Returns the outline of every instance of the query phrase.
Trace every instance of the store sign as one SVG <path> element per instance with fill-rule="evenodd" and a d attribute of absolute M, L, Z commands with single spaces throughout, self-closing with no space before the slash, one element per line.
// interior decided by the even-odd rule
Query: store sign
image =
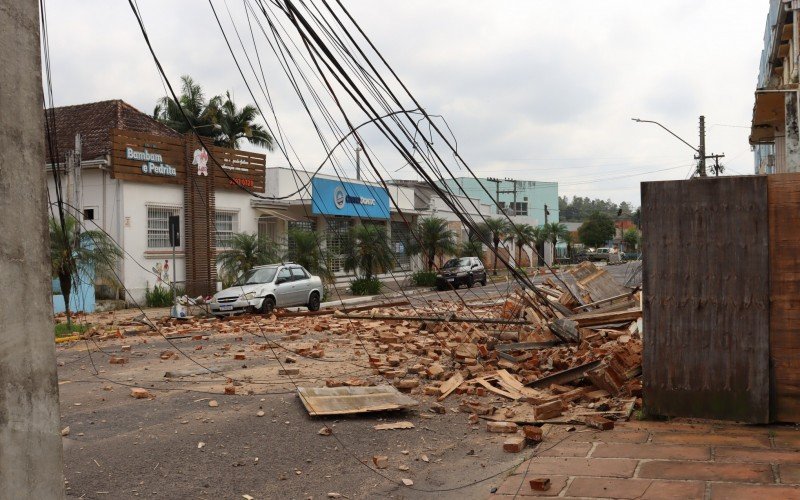
<path fill-rule="evenodd" d="M 129 160 L 145 161 L 141 166 L 142 173 L 150 175 L 159 175 L 173 177 L 177 177 L 177 170 L 172 166 L 164 162 L 162 155 L 157 153 L 152 153 L 145 149 L 142 151 L 138 151 L 131 147 L 127 147 L 126 150 L 125 158 Z"/>
<path fill-rule="evenodd" d="M 312 178 L 312 213 L 326 215 L 336 215 L 349 216 L 373 219 L 388 219 L 390 203 L 388 192 L 381 187 L 356 183 L 342 182 L 330 179 Z"/>

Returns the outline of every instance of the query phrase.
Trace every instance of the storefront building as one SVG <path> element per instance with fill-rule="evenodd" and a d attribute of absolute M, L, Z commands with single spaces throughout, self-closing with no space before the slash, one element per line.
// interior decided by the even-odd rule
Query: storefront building
<path fill-rule="evenodd" d="M 213 294 L 217 287 L 216 254 L 227 246 L 232 234 L 239 232 L 256 233 L 260 214 L 251 204 L 251 195 L 240 187 L 264 193 L 265 155 L 215 147 L 210 138 L 204 139 L 205 147 L 192 135 L 180 134 L 120 100 L 114 100 L 55 108 L 57 150 L 49 159 L 48 169 L 59 167 L 67 210 L 77 217 L 84 229 L 102 230 L 117 242 L 125 254 L 116 271 L 127 294 L 105 291 L 104 295 L 116 295 L 130 303 L 144 304 L 145 290 L 173 282 L 173 250 L 170 244 L 168 220 L 170 216 L 180 216 L 181 239 L 175 253 L 175 278 L 177 285 L 192 296 Z M 48 175 L 50 199 L 55 202 L 56 191 L 53 177 Z M 70 162 L 71 152 L 78 149 L 81 156 Z M 76 136 L 80 136 L 80 149 L 76 144 Z"/>
<path fill-rule="evenodd" d="M 259 222 L 259 234 L 284 242 L 290 254 L 292 242 L 288 232 L 293 229 L 303 229 L 317 232 L 330 257 L 333 272 L 340 276 L 346 275 L 343 264 L 344 245 L 349 231 L 356 224 L 377 224 L 386 228 L 394 255 L 394 272 L 412 271 L 416 266 L 405 250 L 405 245 L 410 235 L 410 228 L 415 224 L 420 213 L 414 206 L 414 192 L 411 188 L 389 185 L 388 189 L 378 183 L 346 178 L 278 167 L 266 168 L 266 194 L 269 199 L 253 199 L 253 208 L 262 212 Z"/>

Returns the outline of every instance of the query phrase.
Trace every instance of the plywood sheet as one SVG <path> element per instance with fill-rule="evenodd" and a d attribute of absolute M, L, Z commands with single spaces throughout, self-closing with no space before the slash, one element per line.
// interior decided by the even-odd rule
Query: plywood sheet
<path fill-rule="evenodd" d="M 773 407 L 775 420 L 786 422 L 800 422 L 800 174 L 772 174 L 768 179 L 770 254 L 770 350 L 773 387 Z"/>
<path fill-rule="evenodd" d="M 767 220 L 767 179 L 762 176 L 744 176 L 642 183 L 643 259 L 643 301 L 644 343 L 643 366 L 644 403 L 648 412 L 663 415 L 722 419 L 761 423 L 769 422 L 769 234 Z"/>
<path fill-rule="evenodd" d="M 298 388 L 298 393 L 303 404 L 311 416 L 352 414 L 393 410 L 405 409 L 418 405 L 417 401 L 412 398 L 401 393 L 395 388 L 391 386 L 376 386 L 372 387 Z"/>

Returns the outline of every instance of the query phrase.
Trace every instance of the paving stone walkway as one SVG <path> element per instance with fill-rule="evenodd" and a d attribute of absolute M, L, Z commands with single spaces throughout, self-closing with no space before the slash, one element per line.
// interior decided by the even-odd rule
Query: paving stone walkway
<path fill-rule="evenodd" d="M 546 496 L 566 498 L 663 499 L 723 499 L 728 500 L 762 498 L 800 499 L 800 431 L 793 427 L 732 425 L 705 423 L 628 422 L 618 424 L 615 430 L 603 432 L 578 428 L 572 432 L 553 426 L 533 459 L 525 462 L 507 477 L 491 498 L 499 500 L 517 497 Z M 530 479 L 546 478 L 550 480 L 550 489 L 546 491 L 531 490 Z"/>

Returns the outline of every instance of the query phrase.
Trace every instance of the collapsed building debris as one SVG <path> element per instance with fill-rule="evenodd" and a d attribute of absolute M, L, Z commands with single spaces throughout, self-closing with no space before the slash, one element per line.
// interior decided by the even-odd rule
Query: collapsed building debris
<path fill-rule="evenodd" d="M 503 448 L 510 452 L 541 440 L 541 434 L 533 430 L 544 424 L 586 425 L 601 430 L 612 429 L 615 421 L 627 419 L 641 403 L 641 365 L 642 345 L 640 292 L 608 285 L 609 275 L 588 262 L 565 273 L 556 281 L 551 276 L 533 290 L 520 288 L 506 296 L 469 304 L 438 300 L 419 307 L 402 301 L 326 314 L 286 314 L 281 310 L 271 317 L 243 316 L 222 320 L 198 317 L 182 320 L 163 318 L 155 321 L 156 330 L 141 330 L 136 321 L 118 321 L 104 329 L 92 327 L 85 335 L 97 340 L 125 339 L 124 361 L 134 360 L 139 354 L 128 337 L 163 335 L 169 339 L 180 338 L 199 351 L 212 336 L 226 339 L 215 351 L 200 351 L 195 355 L 217 363 L 166 370 L 165 381 L 210 373 L 221 374 L 246 367 L 241 362 L 265 365 L 261 360 L 275 360 L 277 364 L 266 363 L 270 376 L 284 379 L 288 385 L 299 384 L 298 397 L 311 416 L 337 415 L 407 409 L 421 406 L 427 419 L 453 410 L 469 414 L 468 422 L 473 426 L 483 419 L 524 438 L 510 440 Z M 228 379 L 219 392 L 230 394 L 253 394 L 253 386 L 248 386 L 248 375 L 240 381 Z M 157 354 L 162 363 L 173 364 L 186 357 L 185 351 L 158 349 Z M 342 370 L 349 364 L 359 370 Z"/>

